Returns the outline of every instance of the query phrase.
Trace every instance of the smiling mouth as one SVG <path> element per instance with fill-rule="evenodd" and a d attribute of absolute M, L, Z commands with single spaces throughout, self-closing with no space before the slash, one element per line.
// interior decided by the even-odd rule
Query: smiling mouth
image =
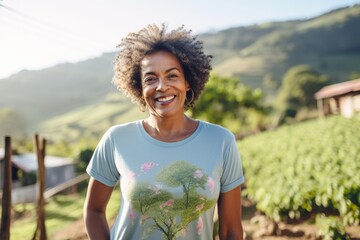
<path fill-rule="evenodd" d="M 164 97 L 162 97 L 156 98 L 156 101 L 161 102 L 165 102 L 173 100 L 175 97 L 175 95 L 172 96 Z"/>

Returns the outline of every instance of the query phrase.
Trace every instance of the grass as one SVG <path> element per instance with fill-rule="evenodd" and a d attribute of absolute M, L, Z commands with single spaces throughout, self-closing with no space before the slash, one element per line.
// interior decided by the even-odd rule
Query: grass
<path fill-rule="evenodd" d="M 65 228 L 82 217 L 83 206 L 85 198 L 85 191 L 77 194 L 65 195 L 58 195 L 48 201 L 45 207 L 46 217 L 46 223 L 47 235 L 50 236 L 60 230 Z M 21 213 L 23 216 L 13 222 L 11 226 L 11 231 L 10 233 L 11 239 L 24 239 L 22 240 L 32 239 L 36 226 L 36 206 L 33 204 L 19 204 L 14 206 L 17 215 Z M 108 219 L 114 218 L 119 210 L 120 200 L 120 190 L 115 189 L 109 202 L 107 209 L 107 213 Z"/>

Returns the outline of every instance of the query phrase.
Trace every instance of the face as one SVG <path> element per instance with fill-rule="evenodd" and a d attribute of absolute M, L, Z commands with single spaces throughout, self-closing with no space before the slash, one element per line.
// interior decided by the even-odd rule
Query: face
<path fill-rule="evenodd" d="M 184 76 L 183 70 L 180 63 L 174 55 L 168 52 L 163 51 L 159 51 L 145 57 L 141 63 L 141 70 L 142 92 L 144 98 L 151 115 L 160 117 L 164 117 L 181 115 L 182 116 L 184 112 L 184 104 L 186 97 L 186 92 L 189 88 L 189 85 Z"/>

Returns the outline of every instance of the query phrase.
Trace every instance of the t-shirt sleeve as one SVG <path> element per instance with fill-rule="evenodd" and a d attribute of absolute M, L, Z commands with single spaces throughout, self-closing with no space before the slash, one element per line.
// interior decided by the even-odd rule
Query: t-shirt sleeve
<path fill-rule="evenodd" d="M 106 185 L 111 187 L 115 186 L 120 176 L 115 164 L 114 149 L 114 144 L 111 138 L 111 132 L 109 129 L 104 135 L 97 146 L 91 159 L 88 165 L 86 170 L 89 175 L 98 181 Z"/>
<path fill-rule="evenodd" d="M 239 151 L 238 150 L 235 138 L 233 138 L 226 149 L 224 155 L 223 169 L 223 173 L 221 179 L 220 178 L 221 183 L 221 187 L 220 191 L 223 192 L 227 192 L 242 184 L 244 182 L 244 178 L 243 173 L 242 164 Z"/>

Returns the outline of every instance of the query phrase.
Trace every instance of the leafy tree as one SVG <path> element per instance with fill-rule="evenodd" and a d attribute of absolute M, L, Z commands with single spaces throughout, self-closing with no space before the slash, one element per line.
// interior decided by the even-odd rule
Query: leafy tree
<path fill-rule="evenodd" d="M 202 174 L 200 170 L 196 166 L 192 165 L 187 162 L 182 160 L 183 161 L 177 161 L 173 164 L 167 167 L 162 171 L 160 175 L 157 176 L 157 180 L 166 183 L 170 187 L 182 187 L 183 191 L 185 195 L 185 203 L 187 209 L 189 205 L 189 192 L 199 187 L 205 190 L 205 185 L 207 181 L 208 177 L 206 174 Z M 199 171 L 197 177 L 195 175 L 197 171 Z"/>
<path fill-rule="evenodd" d="M 278 93 L 276 105 L 276 109 L 285 117 L 295 117 L 297 112 L 301 108 L 305 108 L 310 109 L 315 107 L 316 103 L 314 99 L 314 95 L 316 91 L 317 91 L 328 83 L 328 78 L 324 76 L 319 74 L 316 70 L 311 67 L 307 65 L 298 65 L 289 69 L 285 74 L 280 88 Z"/>
<path fill-rule="evenodd" d="M 89 163 L 94 151 L 95 150 L 91 148 L 88 148 L 81 150 L 78 157 L 79 159 L 79 163 L 77 165 L 78 171 L 81 172 L 85 172 L 86 168 Z"/>
<path fill-rule="evenodd" d="M 149 214 L 150 209 L 155 209 L 157 208 L 160 209 L 161 202 L 165 202 L 171 199 L 171 195 L 170 193 L 160 189 L 157 190 L 149 184 L 147 183 L 139 183 L 131 194 L 132 203 L 134 208 L 140 210 L 138 211 L 142 214 Z M 153 207 L 157 204 L 156 208 Z M 154 211 L 157 212 L 159 211 Z"/>
<path fill-rule="evenodd" d="M 238 78 L 222 77 L 215 74 L 212 74 L 207 84 L 194 109 L 190 110 L 193 117 L 199 117 L 214 123 L 222 125 L 226 125 L 225 123 L 230 120 L 235 120 L 240 123 L 245 124 L 246 110 L 252 109 L 265 114 L 264 108 L 262 105 L 263 95 L 262 91 L 258 89 L 254 90 L 251 89 L 242 84 Z"/>

